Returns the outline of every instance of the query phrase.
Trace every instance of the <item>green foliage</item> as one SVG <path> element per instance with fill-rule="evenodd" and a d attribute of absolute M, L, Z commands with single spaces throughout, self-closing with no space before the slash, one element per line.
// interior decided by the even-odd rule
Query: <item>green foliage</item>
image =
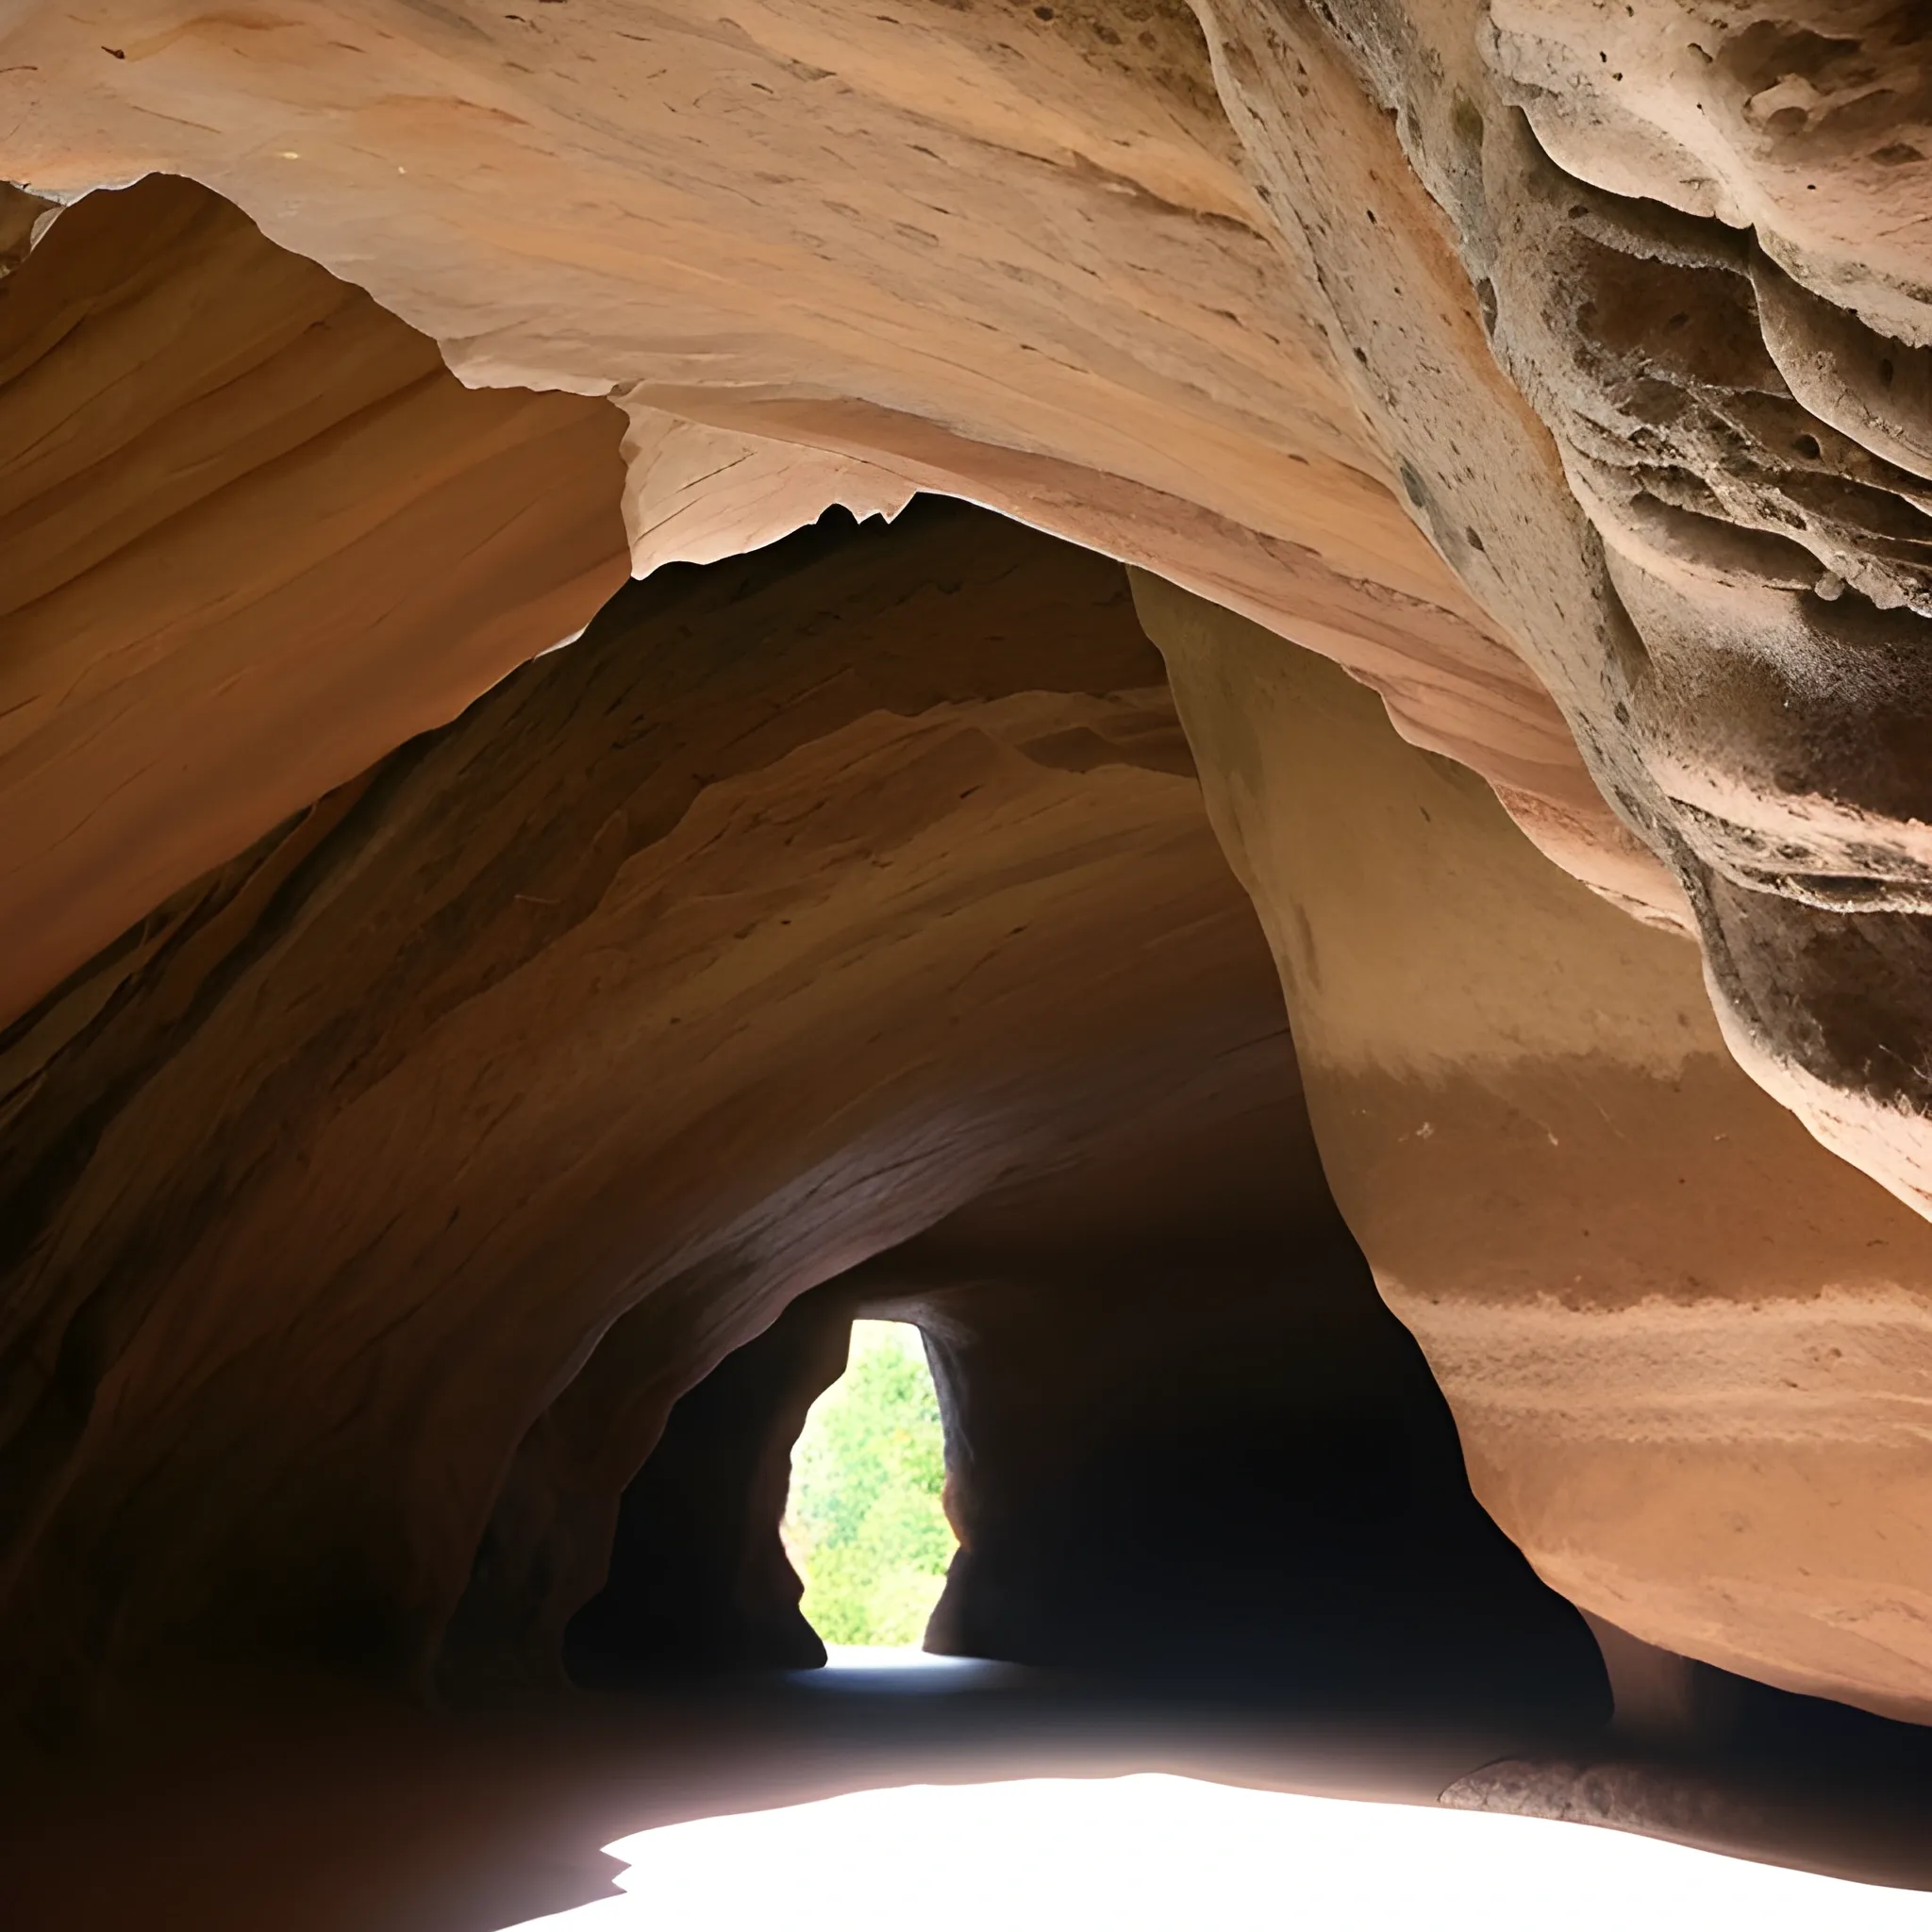
<path fill-rule="evenodd" d="M 918 1330 L 901 1323 L 855 1323 L 847 1373 L 813 1405 L 792 1457 L 792 1479 L 783 1532 L 787 1554 L 806 1585 L 801 1609 L 827 1644 L 877 1646 L 918 1643 L 957 1544 L 940 1504 L 943 1472 L 942 1436 L 937 1399 Z"/>

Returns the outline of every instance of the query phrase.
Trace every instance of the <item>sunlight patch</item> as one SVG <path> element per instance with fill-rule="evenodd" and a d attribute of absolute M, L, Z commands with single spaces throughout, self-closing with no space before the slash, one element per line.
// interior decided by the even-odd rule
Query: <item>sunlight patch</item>
<path fill-rule="evenodd" d="M 1119 1778 L 898 1788 L 643 1831 L 606 1848 L 630 1865 L 617 1882 L 626 1894 L 526 1924 L 548 1932 L 634 1932 L 781 1926 L 794 1932 L 1706 1932 L 1731 1925 L 1770 1932 L 1927 1932 L 1932 1897 L 1768 1867 L 1609 1830 L 1509 1816 L 1339 1800 L 1226 1787 L 1158 1774 Z"/>

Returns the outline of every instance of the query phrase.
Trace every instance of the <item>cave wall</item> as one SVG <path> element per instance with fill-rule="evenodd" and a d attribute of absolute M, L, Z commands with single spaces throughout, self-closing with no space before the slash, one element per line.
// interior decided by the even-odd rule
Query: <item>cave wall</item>
<path fill-rule="evenodd" d="M 1420 0 L 1287 9 L 1213 8 L 1226 102 L 1258 175 L 1294 209 L 1357 360 L 1357 398 L 1404 459 L 1404 488 L 1436 543 L 1551 687 L 1606 797 L 1673 869 L 1690 897 L 1726 1042 L 1743 1069 L 1840 1153 L 1922 1208 L 1924 1040 L 1921 690 L 1928 541 L 1922 367 L 1927 341 L 1925 63 L 1931 42 L 1922 8 L 1900 5 L 1714 7 L 1673 0 L 1624 8 Z"/>
<path fill-rule="evenodd" d="M 856 1303 L 851 1278 L 843 1276 L 794 1298 L 765 1331 L 735 1349 L 671 1407 L 661 1434 L 621 1497 L 602 1586 L 574 1614 L 564 1632 L 563 1663 L 579 1685 L 621 1684 L 660 1676 L 731 1670 L 814 1668 L 826 1662 L 825 1645 L 799 1609 L 803 1585 L 789 1562 L 780 1533 L 790 1493 L 791 1454 L 812 1403 L 846 1371 Z"/>
<path fill-rule="evenodd" d="M 608 1580 L 568 1626 L 565 1657 L 578 1682 L 600 1684 L 823 1661 L 779 1539 L 791 1449 L 810 1402 L 843 1370 L 849 1324 L 858 1315 L 915 1323 L 924 1335 L 945 1424 L 947 1513 L 961 1541 L 924 1641 L 928 1651 L 1070 1671 L 1091 1680 L 1416 1723 L 1466 1720 L 1590 1726 L 1608 1708 L 1598 1646 L 1577 1613 L 1537 1577 L 1471 1495 L 1453 1421 L 1413 1340 L 1389 1312 L 1326 1189 L 1286 1030 L 1277 1023 L 1248 1052 L 1241 1079 L 1194 1077 L 1041 1168 L 997 1185 L 911 1239 L 805 1295 L 681 1398 L 619 1507 Z"/>
<path fill-rule="evenodd" d="M 258 29 L 161 0 L 113 0 L 104 13 L 21 7 L 0 33 L 11 173 L 0 217 L 8 639 L 0 661 L 4 955 L 0 1636 L 59 1700 L 111 1661 L 176 1641 L 310 1644 L 428 1676 L 538 1670 L 600 1574 L 621 1495 L 678 1393 L 794 1293 L 902 1245 L 1032 1161 L 1266 1035 L 1268 968 L 1198 822 L 1184 748 L 1113 572 L 976 520 L 970 569 L 919 509 L 892 570 L 829 531 L 708 577 L 661 571 L 567 653 L 497 681 L 584 622 L 623 574 L 769 541 L 832 501 L 866 513 L 944 489 L 1153 570 L 1238 618 L 1148 592 L 1213 797 L 1290 988 L 1323 1155 L 1349 1224 L 1451 1398 L 1479 1494 L 1552 1583 L 1638 1638 L 1774 1682 L 1924 1716 L 1919 1439 L 1925 1080 L 1926 159 L 1924 10 L 1907 6 L 1374 4 L 773 9 L 638 24 L 608 0 L 540 12 L 305 3 Z M 1593 899 L 1536 861 L 1477 785 L 1399 749 L 1368 698 L 1308 669 L 1286 638 L 1364 679 L 1409 743 L 1456 757 Z"/>
<path fill-rule="evenodd" d="M 718 558 L 839 502 L 879 508 L 920 487 L 969 497 L 1099 550 L 1150 565 L 1357 667 L 1389 693 L 1405 728 L 1507 782 L 1543 836 L 1594 880 L 1681 917 L 1675 888 L 1604 806 L 1549 695 L 1411 520 L 1394 446 L 1362 412 L 1349 347 L 1312 258 L 1222 107 L 1226 68 L 1188 9 L 1168 0 L 1128 8 L 922 4 L 888 16 L 834 5 L 635 22 L 604 0 L 521 15 L 473 6 L 441 16 L 386 4 L 293 8 L 242 48 L 215 22 L 138 3 L 83 31 L 49 8 L 8 23 L 0 99 L 19 103 L 9 167 L 40 192 L 60 197 L 154 170 L 190 175 L 236 202 L 276 242 L 351 279 L 436 342 L 465 381 L 612 396 L 632 419 L 625 513 L 640 572 L 668 557 Z"/>
<path fill-rule="evenodd" d="M 241 212 L 193 183 L 158 177 L 38 214 L 42 239 L 0 282 L 0 813 L 7 830 L 0 883 L 0 1022 L 10 1021 L 154 908 L 421 730 L 446 723 L 489 683 L 584 625 L 625 577 L 620 412 L 585 397 L 464 389 L 427 341 L 351 285 L 269 243 Z"/>
<path fill-rule="evenodd" d="M 948 1508 L 961 1540 L 926 1647 L 1355 1712 L 1530 1714 L 1541 1724 L 1599 1722 L 1607 1707 L 1597 1647 L 1572 1607 L 1541 1583 L 1472 1497 L 1451 1416 L 1414 1341 L 1390 1314 L 1328 1195 L 1285 1040 L 1283 1079 L 1238 1116 L 1189 1120 L 1172 1143 L 1149 1135 L 1090 1155 L 1080 1167 L 987 1194 L 860 1273 L 894 1286 L 926 1331 L 948 1428 Z"/>
<path fill-rule="evenodd" d="M 1736 1069 L 1715 1026 L 1690 942 L 1620 916 L 1534 852 L 1470 774 L 1399 741 L 1372 695 L 1315 658 L 1152 578 L 1135 580 L 1142 616 L 1163 647 L 1218 825 L 1262 913 L 1280 965 L 1324 1168 L 1385 1299 L 1419 1340 L 1455 1412 L 1476 1494 L 1549 1582 L 1574 1602 L 1651 1644 L 1769 1683 L 1925 1722 L 1928 1460 L 1919 1423 L 1932 1369 L 1932 1236 L 1920 1217 L 1825 1150 Z"/>
<path fill-rule="evenodd" d="M 7 1034 L 5 1642 L 37 1666 L 15 1688 L 49 1699 L 180 1646 L 309 1652 L 455 1681 L 552 1669 L 565 1619 L 602 1581 L 618 1502 L 677 1395 L 798 1294 L 1167 1091 L 1235 1080 L 1283 1023 L 1266 945 L 1217 848 L 1160 673 L 1117 567 L 961 506 L 923 503 L 891 526 L 827 527 L 731 565 L 666 573 L 618 596 L 577 645 L 544 658 L 203 881 Z"/>

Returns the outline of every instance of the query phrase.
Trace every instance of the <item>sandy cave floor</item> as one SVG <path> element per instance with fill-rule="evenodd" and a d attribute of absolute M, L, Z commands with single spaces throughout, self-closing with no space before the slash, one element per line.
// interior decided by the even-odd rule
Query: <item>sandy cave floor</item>
<path fill-rule="evenodd" d="M 1897 1789 L 1881 1804 L 1849 1779 L 1805 1790 L 1735 1766 L 1715 1772 L 1622 1758 L 1600 1740 L 1225 1705 L 1004 1666 L 938 1660 L 924 1667 L 772 1674 L 469 1713 L 455 1719 L 321 1685 L 153 1707 L 114 1750 L 62 1763 L 14 1794 L 0 1828 L 0 1920 L 19 1932 L 88 1932 L 138 1925 L 145 1932 L 488 1932 L 608 1895 L 620 1864 L 599 1848 L 649 1826 L 784 1805 L 876 1786 L 1161 1771 L 1253 1787 L 1428 1804 L 1457 1780 L 1500 1760 L 1597 1770 L 1648 1793 L 1649 1827 L 1659 1835 L 1790 1864 L 1932 1890 L 1932 1851 L 1922 1840 L 1923 1800 Z"/>

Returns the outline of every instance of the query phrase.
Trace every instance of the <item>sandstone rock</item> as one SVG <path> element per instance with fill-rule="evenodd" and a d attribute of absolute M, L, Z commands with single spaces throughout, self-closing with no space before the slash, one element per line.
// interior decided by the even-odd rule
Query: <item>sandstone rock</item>
<path fill-rule="evenodd" d="M 522 14 L 341 18 L 301 7 L 248 40 L 168 0 L 120 0 L 99 21 L 29 9 L 5 41 L 19 174 L 57 199 L 159 168 L 194 175 L 435 339 L 467 380 L 620 396 L 637 422 L 700 425 L 684 458 L 641 436 L 628 512 L 633 536 L 716 555 L 835 499 L 877 508 L 917 486 L 966 494 L 1178 580 L 1371 676 L 1412 738 L 1472 761 L 1558 860 L 1655 920 L 1696 920 L 1740 1063 L 1838 1149 L 1913 1202 L 1928 1197 L 1921 975 L 1923 800 L 1884 742 L 1916 720 L 1924 510 L 1896 459 L 1924 446 L 1924 223 L 1889 216 L 1924 180 L 1924 25 L 1895 0 L 1823 10 L 1651 0 L 1641 10 L 1429 0 L 1266 9 L 1233 4 L 1019 13 L 936 4 L 884 16 L 837 3 L 629 26 L 602 0 Z M 1659 385 L 1640 433 L 1603 410 L 1604 316 L 1574 314 L 1579 245 L 1637 296 L 1639 385 Z M 1774 342 L 1798 381 L 1722 375 L 1683 349 L 1759 326 L 1722 258 L 1757 259 Z"/>
<path fill-rule="evenodd" d="M 925 1637 L 925 1648 L 1316 1711 L 1379 1712 L 1383 1721 L 1595 1724 L 1605 1711 L 1601 1663 L 1581 1620 L 1529 1571 L 1471 1496 L 1453 1424 L 1415 1344 L 1385 1308 L 1326 1190 L 1281 1016 L 1255 999 L 1256 1036 L 1041 1168 L 993 1187 L 925 1230 L 806 1295 L 683 1398 L 621 1505 L 608 1582 L 570 1626 L 568 1655 L 582 1678 L 818 1659 L 778 1539 L 786 1457 L 809 1402 L 843 1365 L 843 1334 L 856 1314 L 917 1323 L 925 1335 L 947 1427 L 946 1508 L 962 1543 Z"/>
<path fill-rule="evenodd" d="M 11 1641 L 83 1673 L 159 1643 L 269 1640 L 427 1669 L 460 1599 L 464 1670 L 552 1668 L 564 1620 L 601 1582 L 618 1500 L 680 1392 L 795 1296 L 1178 1086 L 1233 1078 L 1254 1039 L 1280 1033 L 1278 996 L 1252 912 L 1220 859 L 1166 691 L 1116 567 L 963 508 L 929 505 L 876 536 L 822 531 L 711 573 L 668 572 L 617 599 L 590 630 L 180 898 L 130 959 L 121 951 L 12 1032 L 6 1164 L 7 1477 L 18 1503 L 4 1569 Z"/>
<path fill-rule="evenodd" d="M 553 1675 L 565 1630 L 657 1606 L 676 1650 L 714 1618 L 721 1656 L 808 1656 L 771 1534 L 780 1441 L 847 1298 L 928 1320 L 951 1381 L 965 1557 L 941 1634 L 1006 1656 L 1146 1657 L 1259 1617 L 1247 1656 L 1322 1645 L 1351 1590 L 1420 1676 L 1580 1631 L 1481 1520 L 1423 1363 L 1446 1395 L 1474 1494 L 1547 1585 L 1599 1621 L 1628 1733 L 1698 1732 L 1707 1672 L 1928 1721 L 1924 1442 L 1932 1214 L 1932 110 L 1924 9 L 1890 0 L 1378 0 L 752 6 L 673 18 L 597 0 L 516 12 L 306 0 L 249 22 L 161 0 L 28 1 L 0 29 L 10 186 L 0 202 L 0 1646 L 21 1706 L 58 1730 L 91 1691 L 197 1653 L 321 1656 L 453 1692 Z M 1279 1505 L 1267 1559 L 1218 1573 L 1158 1498 L 1220 1419 Z M 1585 1763 L 1502 1772 L 1463 1797 L 1719 1834 L 1717 1808 Z M 1039 1375 L 1114 1320 L 1074 1428 Z M 1432 1633 L 1399 1599 L 1422 1576 L 1459 1607 Z M 1390 1455 L 1425 1472 L 1415 1508 L 1376 1495 Z M 1125 600 L 1127 560 L 1188 730 Z M 1218 1416 L 1210 1370 L 1241 1339 L 1241 1375 Z M 1145 1398 L 1163 1376 L 1186 1392 L 1164 1434 Z M 1344 1497 L 1341 1555 L 1308 1525 Z"/>
<path fill-rule="evenodd" d="M 1322 1165 L 1385 1298 L 1418 1339 L 1455 1412 L 1475 1492 L 1544 1578 L 1575 1604 L 1650 1644 L 1757 1679 L 1925 1722 L 1928 1549 L 1917 1535 L 1932 1474 L 1918 1424 L 1932 1371 L 1932 1228 L 1815 1141 L 1740 1073 L 1723 1048 L 1688 942 L 1621 917 L 1540 858 L 1466 772 L 1400 743 L 1370 695 L 1326 665 L 1153 579 L 1136 578 L 1140 607 L 1166 657 L 1219 829 L 1262 911 L 1282 973 Z"/>
<path fill-rule="evenodd" d="M 1388 1312 L 1328 1195 L 1286 1039 L 1276 1041 L 1268 1084 L 1166 1109 L 1069 1168 L 987 1194 L 859 1272 L 880 1307 L 924 1325 L 950 1428 L 948 1507 L 962 1541 L 926 1641 L 930 1649 L 1074 1670 L 1108 1670 L 1307 1708 L 1531 1716 L 1542 1724 L 1598 1723 L 1605 1707 L 1601 1664 L 1580 1619 L 1537 1579 L 1472 1498 L 1453 1424 L 1417 1348 Z"/>
<path fill-rule="evenodd" d="M 1435 540 L 1562 705 L 1604 794 L 1677 873 L 1691 899 L 1725 1036 L 1740 1065 L 1837 1150 L 1922 1209 L 1928 1200 L 1920 884 L 1925 804 L 1907 744 L 1923 714 L 1924 479 L 1897 460 L 1923 441 L 1925 222 L 1891 211 L 1924 202 L 1924 22 L 1912 7 L 1715 8 L 1677 0 L 1624 8 L 1419 0 L 1293 10 L 1280 26 L 1241 6 L 1213 9 L 1227 101 L 1256 167 L 1297 221 L 1357 360 L 1355 392 L 1387 441 L 1404 453 L 1407 494 Z"/>
<path fill-rule="evenodd" d="M 791 1453 L 812 1402 L 846 1370 L 855 1299 L 843 1276 L 793 1299 L 769 1328 L 733 1352 L 671 1408 L 661 1436 L 623 1493 L 603 1585 L 575 1614 L 565 1631 L 563 1662 L 579 1683 L 618 1683 L 653 1674 L 753 1668 L 812 1668 L 826 1662 L 825 1645 L 799 1610 L 802 1584 L 791 1567 L 779 1534 L 789 1497 Z"/>
<path fill-rule="evenodd" d="M 639 543 L 670 514 L 694 558 L 747 545 L 831 501 L 882 503 L 911 486 L 959 494 L 1174 577 L 1352 665 L 1385 690 L 1404 728 L 1507 783 L 1590 877 L 1677 918 L 1682 899 L 1601 803 L 1543 690 L 1421 535 L 1397 499 L 1398 462 L 1349 391 L 1349 351 L 1299 235 L 1284 232 L 1220 105 L 1208 43 L 1185 8 L 1160 0 L 1114 24 L 1103 9 L 964 9 L 931 0 L 892 15 L 844 7 L 739 8 L 725 25 L 654 19 L 645 31 L 599 0 L 531 14 L 384 17 L 381 97 L 358 100 L 368 68 L 335 9 L 297 10 L 239 56 L 225 28 L 142 6 L 104 25 L 22 15 L 5 42 L 0 100 L 21 99 L 11 166 L 41 191 L 69 196 L 154 169 L 190 175 L 234 199 L 275 240 L 351 279 L 439 344 L 465 380 L 616 395 L 639 422 L 674 416 L 759 458 L 665 464 L 659 436 L 640 437 L 627 513 Z M 687 488 L 695 474 L 718 478 L 706 508 Z M 167 106 L 192 95 L 205 105 L 192 125 Z"/>
<path fill-rule="evenodd" d="M 156 178 L 74 206 L 0 289 L 0 806 L 7 834 L 0 872 L 0 1021 L 13 1018 L 126 927 L 416 732 L 445 722 L 496 677 L 585 625 L 625 575 L 618 511 L 620 416 L 608 406 L 567 396 L 468 391 L 443 369 L 434 344 L 323 270 L 269 244 L 233 208 L 190 183 Z"/>

